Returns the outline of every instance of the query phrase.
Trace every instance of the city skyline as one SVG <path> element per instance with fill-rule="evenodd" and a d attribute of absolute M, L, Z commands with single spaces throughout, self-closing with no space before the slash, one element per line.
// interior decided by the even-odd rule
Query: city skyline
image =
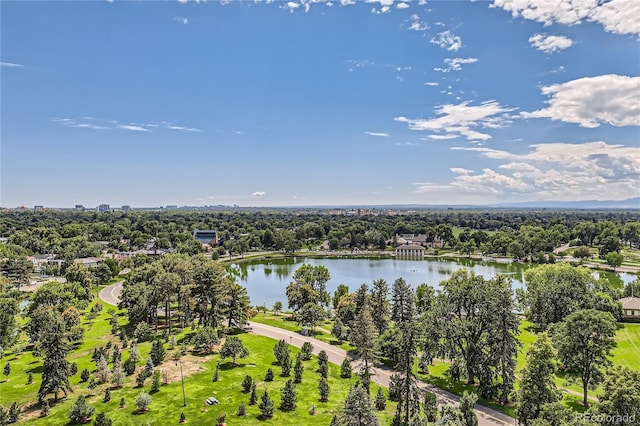
<path fill-rule="evenodd" d="M 42 205 L 56 207 L 80 205 L 184 206 L 224 205 L 257 206 L 445 204 L 479 205 L 536 201 L 621 200 L 640 195 L 640 27 L 638 2 L 567 2 L 553 3 L 521 2 L 327 1 L 260 2 L 2 2 L 2 52 L 0 74 L 2 89 L 2 163 L 0 205 L 7 207 Z"/>

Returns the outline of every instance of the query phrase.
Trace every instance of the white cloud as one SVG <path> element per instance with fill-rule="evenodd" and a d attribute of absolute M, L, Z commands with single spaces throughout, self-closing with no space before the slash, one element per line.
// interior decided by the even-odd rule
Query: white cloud
<path fill-rule="evenodd" d="M 299 5 L 298 3 L 289 1 L 289 2 L 286 3 L 285 7 L 289 9 L 290 9 L 291 12 L 295 11 L 296 9 L 300 7 L 300 3 Z"/>
<path fill-rule="evenodd" d="M 133 125 L 119 124 L 115 126 L 119 129 L 141 132 L 147 132 L 150 131 L 146 128 L 138 125 Z"/>
<path fill-rule="evenodd" d="M 458 51 L 462 46 L 461 38 L 455 35 L 448 30 L 443 32 L 438 33 L 436 37 L 432 38 L 430 42 L 439 46 L 449 51 Z"/>
<path fill-rule="evenodd" d="M 512 199 L 545 200 L 616 199 L 628 198 L 630 194 L 640 193 L 640 148 L 621 145 L 612 145 L 599 141 L 578 144 L 562 143 L 554 143 L 530 145 L 531 150 L 523 154 L 516 154 L 509 152 L 481 147 L 471 148 L 453 146 L 452 150 L 478 152 L 482 157 L 501 161 L 497 167 L 500 171 L 488 167 L 477 173 L 467 169 L 455 168 L 450 169 L 455 175 L 450 183 L 415 183 L 415 192 L 436 195 L 457 194 L 463 202 L 508 201 Z M 473 201 L 474 197 L 479 201 Z"/>
<path fill-rule="evenodd" d="M 409 24 L 408 29 L 414 31 L 424 31 L 428 29 L 429 29 L 428 25 L 420 20 L 419 16 L 415 14 L 412 14 L 408 20 Z"/>
<path fill-rule="evenodd" d="M 525 118 L 548 118 L 565 122 L 576 123 L 583 127 L 592 128 L 597 127 L 602 123 L 607 123 L 614 126 L 640 126 L 640 103 L 637 98 L 640 91 L 640 77 L 633 77 L 610 74 L 601 76 L 581 78 L 564 83 L 543 87 L 541 92 L 551 98 L 547 102 L 548 107 L 537 111 L 520 113 Z"/>
<path fill-rule="evenodd" d="M 433 139 L 451 139 L 455 136 L 462 136 L 471 141 L 482 141 L 490 139 L 491 135 L 474 130 L 474 128 L 488 128 L 495 129 L 503 127 L 510 123 L 508 112 L 515 110 L 500 105 L 496 100 L 490 100 L 476 106 L 471 106 L 468 100 L 457 105 L 449 104 L 438 107 L 435 111 L 437 118 L 419 119 L 411 119 L 404 117 L 394 117 L 395 121 L 407 123 L 412 130 L 439 132 L 444 132 L 444 135 L 429 135 Z"/>
<path fill-rule="evenodd" d="M 428 139 L 437 140 L 446 140 L 455 139 L 459 137 L 460 137 L 460 135 L 452 134 L 446 134 L 442 135 L 434 134 L 432 135 L 428 135 L 427 137 Z M 423 140 L 428 140 L 425 138 L 423 138 Z"/>
<path fill-rule="evenodd" d="M 436 82 L 426 82 L 425 85 L 430 86 L 437 86 L 440 84 Z"/>
<path fill-rule="evenodd" d="M 256 191 L 251 194 L 251 196 L 256 197 L 260 197 L 266 195 L 266 192 L 262 191 Z"/>
<path fill-rule="evenodd" d="M 365 134 L 378 137 L 389 137 L 389 135 L 388 133 L 376 132 L 364 131 Z"/>
<path fill-rule="evenodd" d="M 604 27 L 605 31 L 622 34 L 635 34 L 640 35 L 640 1 L 618 0 L 605 1 L 597 0 L 547 0 L 543 1 L 537 0 L 495 0 L 491 7 L 499 7 L 511 13 L 513 17 L 519 17 L 544 23 L 546 27 L 554 23 L 570 25 L 580 24 L 584 20 L 600 23 Z"/>
<path fill-rule="evenodd" d="M 175 16 L 174 19 L 174 21 L 180 23 L 184 25 L 187 25 L 189 22 L 188 18 L 183 17 L 179 16 Z"/>
<path fill-rule="evenodd" d="M 16 68 L 20 68 L 24 67 L 24 65 L 15 63 L 7 62 L 0 62 L 0 66 L 3 67 Z"/>
<path fill-rule="evenodd" d="M 405 9 L 410 7 L 411 6 L 407 3 L 403 2 L 396 4 L 396 8 L 401 9 Z"/>
<path fill-rule="evenodd" d="M 545 34 L 535 34 L 528 39 L 531 44 L 531 46 L 537 49 L 546 53 L 554 53 L 561 50 L 567 49 L 573 45 L 573 40 L 567 37 L 563 36 L 557 36 Z"/>
<path fill-rule="evenodd" d="M 476 58 L 445 58 L 444 63 L 448 66 L 445 68 L 439 68 L 441 67 L 434 68 L 434 71 L 446 72 L 455 71 L 460 71 L 463 64 L 468 64 L 477 62 L 479 60 Z"/>

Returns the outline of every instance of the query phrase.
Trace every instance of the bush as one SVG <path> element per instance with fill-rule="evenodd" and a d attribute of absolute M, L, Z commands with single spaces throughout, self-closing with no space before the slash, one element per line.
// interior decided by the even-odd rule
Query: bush
<path fill-rule="evenodd" d="M 271 368 L 269 368 L 266 373 L 265 378 L 264 380 L 268 382 L 273 381 L 274 377 L 274 374 Z"/>
<path fill-rule="evenodd" d="M 217 382 L 219 379 L 219 363 L 220 365 L 219 361 L 216 365 L 216 368 L 215 368 L 212 380 L 213 382 Z"/>
<path fill-rule="evenodd" d="M 153 340 L 152 345 L 150 353 L 150 357 L 154 364 L 154 365 L 158 365 L 163 362 L 166 355 L 166 351 L 163 344 L 161 340 Z"/>
<path fill-rule="evenodd" d="M 104 412 L 100 412 L 96 417 L 93 424 L 95 426 L 112 426 L 112 421 L 109 417 L 108 418 Z"/>
<path fill-rule="evenodd" d="M 92 416 L 95 411 L 95 409 L 87 404 L 84 396 L 79 396 L 76 400 L 69 413 L 69 419 L 72 424 L 79 424 L 84 423 Z"/>
<path fill-rule="evenodd" d="M 386 398 L 382 389 L 382 388 L 379 387 L 375 398 L 375 402 L 374 402 L 376 410 L 380 411 L 385 410 L 386 406 Z"/>
<path fill-rule="evenodd" d="M 319 393 L 319 400 L 322 402 L 327 402 L 329 397 L 330 389 L 326 379 L 322 377 L 321 376 L 318 387 Z"/>
<path fill-rule="evenodd" d="M 136 363 L 130 358 L 129 358 L 123 363 L 122 368 L 125 374 L 128 376 L 134 373 L 136 368 Z"/>
<path fill-rule="evenodd" d="M 292 380 L 288 380 L 283 388 L 281 388 L 281 404 L 280 408 L 285 411 L 290 411 L 296 409 L 297 398 L 297 394 L 296 387 Z"/>
<path fill-rule="evenodd" d="M 90 374 L 89 370 L 85 368 L 86 369 L 83 369 L 80 375 L 81 381 L 82 383 L 87 382 L 90 376 Z"/>
<path fill-rule="evenodd" d="M 31 372 L 28 374 L 27 385 L 29 385 L 33 383 L 33 375 Z"/>
<path fill-rule="evenodd" d="M 19 420 L 20 409 L 17 403 L 18 402 L 13 402 L 9 409 L 7 418 L 8 418 L 9 423 L 15 423 Z"/>
<path fill-rule="evenodd" d="M 304 342 L 301 349 L 301 356 L 303 361 L 306 361 L 311 359 L 311 355 L 313 350 L 313 345 L 309 342 Z"/>
<path fill-rule="evenodd" d="M 103 400 L 104 403 L 109 402 L 111 399 L 111 392 L 109 388 L 107 387 L 105 390 L 105 392 Z"/>
<path fill-rule="evenodd" d="M 180 414 L 180 418 L 179 422 L 181 423 L 185 423 L 186 421 L 186 416 L 183 412 Z"/>
<path fill-rule="evenodd" d="M 215 346 L 219 344 L 219 340 L 217 331 L 213 327 L 207 326 L 198 329 L 195 334 L 191 338 L 191 343 L 195 348 L 199 352 L 204 354 L 211 353 Z"/>
<path fill-rule="evenodd" d="M 251 395 L 249 401 L 249 405 L 254 405 L 257 403 L 257 399 L 256 384 L 254 381 L 251 386 Z"/>
<path fill-rule="evenodd" d="M 72 376 L 78 373 L 78 367 L 76 362 L 74 362 L 70 364 L 69 371 L 70 375 Z"/>
<path fill-rule="evenodd" d="M 264 392 L 261 398 L 261 401 L 258 407 L 263 418 L 269 418 L 273 417 L 274 413 L 274 403 L 270 398 L 267 391 Z"/>
<path fill-rule="evenodd" d="M 250 392 L 253 383 L 253 379 L 248 375 L 246 375 L 242 382 L 242 387 L 244 392 L 246 393 Z"/>
<path fill-rule="evenodd" d="M 150 391 L 153 393 L 158 392 L 161 384 L 161 372 L 157 370 L 153 372 L 151 387 Z"/>
<path fill-rule="evenodd" d="M 148 409 L 151 403 L 152 403 L 152 399 L 151 395 L 145 392 L 140 392 L 142 393 L 138 394 L 135 400 L 135 404 L 139 411 L 142 412 L 148 411 Z"/>
<path fill-rule="evenodd" d="M 246 416 L 246 407 L 244 404 L 240 404 L 237 411 L 237 416 Z"/>
<path fill-rule="evenodd" d="M 225 423 L 226 418 L 226 414 L 222 414 L 217 417 L 217 426 L 223 426 Z"/>
<path fill-rule="evenodd" d="M 147 341 L 149 338 L 151 334 L 151 330 L 148 324 L 147 323 L 143 321 L 138 324 L 135 329 L 134 333 L 134 337 L 139 341 Z"/>

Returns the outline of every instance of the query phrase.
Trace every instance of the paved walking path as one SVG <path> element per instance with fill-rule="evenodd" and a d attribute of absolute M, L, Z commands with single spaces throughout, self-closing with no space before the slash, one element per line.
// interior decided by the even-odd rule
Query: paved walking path
<path fill-rule="evenodd" d="M 334 346 L 311 337 L 303 336 L 298 333 L 255 322 L 249 322 L 249 332 L 278 340 L 283 339 L 295 347 L 301 347 L 304 342 L 310 342 L 313 346 L 313 353 L 317 355 L 322 349 L 326 352 L 331 363 L 338 365 L 348 356 L 347 352 L 341 348 Z M 488 407 L 476 404 L 474 408 L 478 417 L 479 426 L 500 426 L 515 425 L 515 419 Z M 100 300 L 113 305 L 119 304 L 123 281 L 104 287 L 99 293 Z M 460 397 L 447 391 L 435 387 L 419 381 L 419 386 L 423 389 L 428 389 L 436 394 L 440 403 L 458 404 Z M 390 378 L 394 371 L 383 367 L 374 367 L 372 371 L 372 381 L 385 387 L 389 386 Z M 357 360 L 353 365 L 355 371 L 360 368 L 360 364 Z"/>

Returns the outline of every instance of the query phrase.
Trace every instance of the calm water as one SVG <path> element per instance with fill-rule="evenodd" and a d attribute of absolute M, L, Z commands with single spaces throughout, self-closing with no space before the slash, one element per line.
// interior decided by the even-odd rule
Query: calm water
<path fill-rule="evenodd" d="M 524 271 L 532 266 L 526 264 L 485 262 L 466 260 L 414 260 L 389 258 L 377 259 L 355 258 L 334 258 L 318 259 L 299 257 L 289 259 L 267 260 L 231 265 L 232 272 L 247 289 L 251 300 L 252 304 L 272 306 L 275 301 L 282 301 L 286 308 L 286 287 L 291 281 L 295 270 L 305 263 L 313 265 L 323 265 L 329 270 L 331 277 L 326 288 L 332 293 L 340 283 L 349 286 L 350 291 L 355 291 L 363 282 L 371 286 L 374 279 L 384 278 L 390 286 L 396 278 L 402 277 L 414 287 L 424 282 L 436 288 L 442 280 L 446 280 L 456 270 L 466 268 L 489 279 L 498 274 L 505 274 L 512 278 L 513 289 L 524 286 Z M 632 281 L 637 276 L 629 274 L 616 274 L 599 272 L 616 286 Z"/>

